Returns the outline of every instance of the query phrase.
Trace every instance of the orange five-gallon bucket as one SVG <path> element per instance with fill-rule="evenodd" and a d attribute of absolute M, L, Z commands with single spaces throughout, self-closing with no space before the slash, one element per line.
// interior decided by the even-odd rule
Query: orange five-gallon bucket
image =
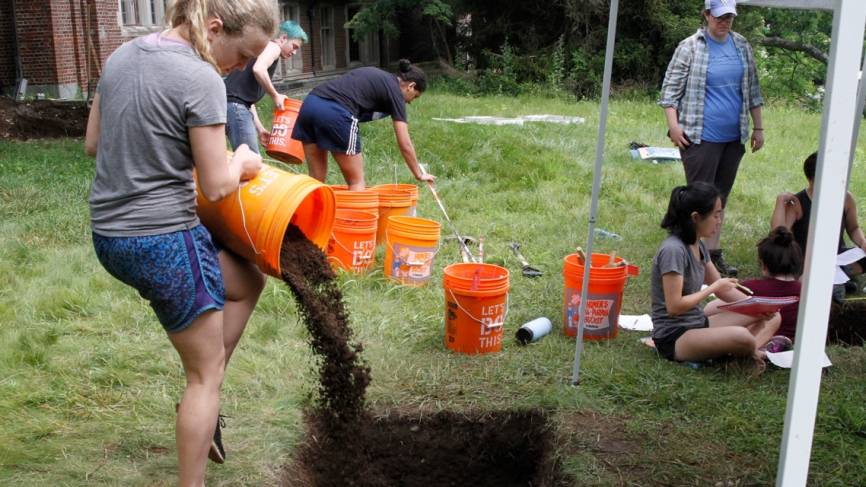
<path fill-rule="evenodd" d="M 618 332 L 618 318 L 622 303 L 622 294 L 629 275 L 637 275 L 638 268 L 631 265 L 607 268 L 603 267 L 610 262 L 610 255 L 593 253 L 591 258 L 592 266 L 590 270 L 585 322 L 583 338 L 587 340 L 596 340 L 616 337 Z M 564 317 L 564 334 L 576 338 L 579 322 L 579 312 L 583 282 L 584 266 L 579 263 L 577 254 L 566 256 L 563 273 L 565 280 Z M 617 257 L 614 262 L 622 262 L 622 258 Z"/>
<path fill-rule="evenodd" d="M 410 206 L 407 215 L 412 217 L 416 216 L 416 210 L 419 193 L 418 185 L 410 184 L 384 184 L 372 187 L 375 191 L 386 192 L 393 190 L 406 191 L 410 193 Z"/>
<path fill-rule="evenodd" d="M 330 237 L 335 215 L 335 200 L 331 188 L 308 176 L 291 173 L 266 165 L 255 178 L 242 184 L 236 192 L 215 203 L 207 202 L 198 188 L 197 211 L 200 220 L 220 244 L 258 266 L 264 273 L 277 278 L 281 277 L 279 259 L 283 238 L 290 223 L 299 227 L 306 237 L 318 246 L 324 249 Z"/>
<path fill-rule="evenodd" d="M 336 209 L 335 222 L 326 251 L 328 258 L 334 265 L 353 272 L 358 272 L 368 269 L 373 265 L 375 258 L 375 239 L 378 217 L 364 211 Z"/>
<path fill-rule="evenodd" d="M 440 231 L 440 224 L 434 221 L 406 216 L 390 216 L 386 232 L 386 242 L 384 272 L 386 276 L 403 284 L 422 286 L 426 284 L 431 278 L 434 257 L 438 250 Z"/>
<path fill-rule="evenodd" d="M 379 201 L 379 219 L 376 240 L 377 245 L 383 242 L 385 238 L 385 231 L 389 223 L 388 216 L 404 216 L 408 214 L 411 204 L 411 195 L 408 191 L 390 190 L 386 190 L 378 191 Z"/>
<path fill-rule="evenodd" d="M 284 110 L 280 111 L 275 108 L 272 128 L 269 139 L 266 152 L 268 156 L 285 163 L 296 164 L 302 164 L 304 159 L 304 152 L 302 142 L 291 138 L 292 131 L 297 120 L 302 102 L 287 97 L 284 102 Z"/>
<path fill-rule="evenodd" d="M 355 210 L 362 211 L 372 214 L 378 218 L 379 212 L 379 193 L 369 188 L 363 191 L 349 191 L 345 185 L 340 186 L 332 185 L 331 188 L 335 191 L 336 205 L 337 209 Z"/>
<path fill-rule="evenodd" d="M 446 332 L 445 346 L 455 352 L 469 354 L 480 354 L 500 351 L 502 339 L 504 321 L 507 313 L 507 294 L 510 287 L 508 270 L 491 264 L 463 263 L 447 266 L 444 271 L 443 282 L 446 304 L 445 316 Z"/>

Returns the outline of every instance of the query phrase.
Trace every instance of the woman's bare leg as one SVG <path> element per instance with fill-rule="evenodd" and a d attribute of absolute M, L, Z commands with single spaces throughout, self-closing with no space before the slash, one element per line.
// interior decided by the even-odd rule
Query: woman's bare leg
<path fill-rule="evenodd" d="M 180 332 L 168 334 L 171 343 L 179 353 L 185 372 L 187 383 L 178 410 L 176 425 L 176 440 L 179 463 L 179 486 L 184 487 L 203 487 L 207 458 L 218 417 L 220 394 L 225 365 L 225 350 L 223 340 L 223 311 L 208 310 L 199 315 L 189 327 Z"/>
<path fill-rule="evenodd" d="M 357 154 L 349 155 L 333 152 L 331 153 L 337 162 L 350 191 L 361 191 L 365 190 L 363 159 L 362 154 Z"/>
<path fill-rule="evenodd" d="M 224 250 L 218 254 L 226 289 L 226 300 L 223 312 L 223 333 L 225 352 L 225 361 L 227 365 L 267 282 L 267 277 L 259 270 L 257 266 L 243 259 L 230 251 Z"/>
<path fill-rule="evenodd" d="M 327 176 L 328 162 L 328 152 L 318 148 L 315 143 L 303 143 L 305 157 L 308 167 L 308 172 L 309 176 L 324 183 Z"/>

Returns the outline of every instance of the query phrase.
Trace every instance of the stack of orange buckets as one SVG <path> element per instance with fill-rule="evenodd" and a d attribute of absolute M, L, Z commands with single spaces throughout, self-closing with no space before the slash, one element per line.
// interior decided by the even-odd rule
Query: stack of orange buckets
<path fill-rule="evenodd" d="M 376 234 L 378 227 L 379 204 L 378 193 L 369 188 L 363 191 L 348 191 L 347 186 L 333 186 L 336 202 L 335 223 L 326 250 L 329 261 L 335 266 L 356 273 L 368 270 L 374 266 L 375 257 Z"/>

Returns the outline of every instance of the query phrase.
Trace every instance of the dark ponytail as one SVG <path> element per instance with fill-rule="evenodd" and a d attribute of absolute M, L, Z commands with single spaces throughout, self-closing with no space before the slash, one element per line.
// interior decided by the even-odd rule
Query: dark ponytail
<path fill-rule="evenodd" d="M 676 236 L 687 244 L 694 244 L 697 240 L 695 223 L 692 221 L 691 214 L 696 211 L 702 218 L 710 217 L 721 195 L 719 191 L 714 185 L 703 182 L 696 182 L 690 185 L 678 186 L 672 190 L 668 209 L 661 223 L 661 227 L 668 230 L 669 234 Z"/>
<path fill-rule="evenodd" d="M 792 232 L 784 226 L 779 226 L 771 231 L 769 235 L 757 243 L 759 261 L 765 265 L 770 276 L 791 275 L 798 277 L 802 274 L 804 261 L 803 253 Z"/>
<path fill-rule="evenodd" d="M 422 70 L 416 66 L 411 65 L 410 61 L 406 59 L 401 59 L 399 62 L 399 72 L 398 76 L 405 82 L 414 82 L 416 90 L 421 93 L 425 92 L 427 87 L 427 77 L 423 70 Z"/>

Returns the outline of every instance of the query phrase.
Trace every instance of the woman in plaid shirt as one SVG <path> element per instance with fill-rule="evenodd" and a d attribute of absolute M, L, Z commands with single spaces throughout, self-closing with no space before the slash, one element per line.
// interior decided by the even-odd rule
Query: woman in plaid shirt
<path fill-rule="evenodd" d="M 708 24 L 680 43 L 668 67 L 658 104 L 664 108 L 671 141 L 680 149 L 688 185 L 701 180 L 713 184 L 721 191 L 725 205 L 734 183 L 739 164 L 745 152 L 745 144 L 749 141 L 752 152 L 759 150 L 764 142 L 761 112 L 762 101 L 753 51 L 744 37 L 730 30 L 736 14 L 736 0 L 706 0 L 703 15 Z M 721 227 L 706 243 L 713 262 L 721 274 L 733 277 L 737 275 L 737 269 L 723 261 L 720 245 Z M 749 115 L 755 124 L 749 137 Z"/>

